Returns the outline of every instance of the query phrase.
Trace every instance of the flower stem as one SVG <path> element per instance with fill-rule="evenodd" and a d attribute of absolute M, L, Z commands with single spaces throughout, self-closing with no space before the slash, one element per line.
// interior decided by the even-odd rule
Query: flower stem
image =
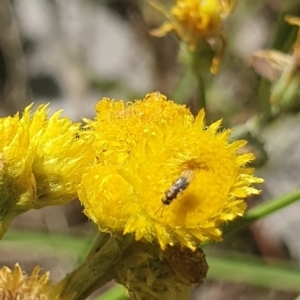
<path fill-rule="evenodd" d="M 175 85 L 173 91 L 172 95 L 170 98 L 174 100 L 174 102 L 178 103 L 179 104 L 186 104 L 187 100 L 190 95 L 191 89 L 192 91 L 195 85 L 195 78 L 193 73 L 191 69 L 186 67 L 178 80 Z"/>
<path fill-rule="evenodd" d="M 65 276 L 57 285 L 53 287 L 53 291 L 56 295 L 55 299 L 66 300 L 85 300 L 90 294 L 109 281 L 114 277 L 114 270 L 113 266 L 116 264 L 123 252 L 129 245 L 132 241 L 132 235 L 105 234 L 101 233 L 87 257 L 85 261 L 75 270 Z M 57 291 L 59 292 L 57 296 Z"/>
<path fill-rule="evenodd" d="M 189 47 L 183 43 L 181 45 L 179 55 L 180 60 L 194 76 L 197 87 L 198 93 L 198 103 L 200 107 L 206 109 L 206 92 L 211 76 L 210 69 L 213 56 L 213 52 L 209 44 L 205 40 L 201 40 L 197 45 L 194 50 L 189 49 Z"/>
<path fill-rule="evenodd" d="M 275 212 L 289 205 L 290 204 L 300 200 L 300 189 L 297 189 L 284 195 L 273 199 L 256 206 L 245 213 L 245 215 L 241 218 L 236 219 L 236 220 L 224 227 L 223 231 L 224 237 L 233 233 L 238 230 L 243 228 L 258 220 L 267 216 L 274 212 Z M 211 244 L 211 240 L 207 242 L 203 242 L 198 246 L 203 249 Z"/>
<path fill-rule="evenodd" d="M 198 103 L 200 107 L 200 108 L 204 108 L 206 111 L 206 104 L 207 106 L 206 99 L 206 92 L 205 87 L 206 89 L 205 80 L 203 74 L 200 74 L 202 73 L 198 71 L 194 71 L 195 75 L 197 84 L 198 92 Z"/>
<path fill-rule="evenodd" d="M 191 68 L 194 74 L 196 81 L 198 92 L 198 103 L 201 108 L 207 109 L 206 93 L 208 85 L 209 79 L 211 77 L 210 70 L 212 55 L 212 50 L 208 45 L 204 43 L 200 43 L 195 52 L 190 52 L 191 58 Z"/>
<path fill-rule="evenodd" d="M 248 225 L 258 220 L 271 214 L 272 213 L 277 211 L 300 199 L 300 189 L 297 189 L 284 195 L 273 199 L 263 203 L 253 208 L 246 212 L 244 217 L 236 220 L 224 228 L 224 235 L 231 233 Z"/>

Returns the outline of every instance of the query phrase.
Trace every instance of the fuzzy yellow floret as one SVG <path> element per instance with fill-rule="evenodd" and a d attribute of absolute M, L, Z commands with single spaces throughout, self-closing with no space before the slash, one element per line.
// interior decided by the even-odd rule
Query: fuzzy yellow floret
<path fill-rule="evenodd" d="M 15 300 L 22 299 L 48 299 L 48 293 L 50 289 L 51 285 L 51 281 L 49 279 L 49 272 L 46 272 L 44 275 L 40 276 L 40 269 L 37 265 L 34 269 L 32 273 L 29 277 L 23 274 L 22 270 L 18 264 L 16 264 L 13 270 L 12 270 L 7 267 L 3 267 L 0 271 L 0 298 L 3 299 Z"/>
<path fill-rule="evenodd" d="M 77 190 L 84 169 L 95 160 L 90 145 L 93 137 L 80 129 L 81 124 L 73 124 L 70 119 L 61 117 L 61 110 L 49 116 L 48 105 L 42 105 L 38 107 L 35 113 L 31 112 L 32 104 L 21 113 L 19 113 L 12 117 L 0 118 L 0 237 L 1 238 L 7 230 L 11 222 L 16 216 L 33 208 L 40 208 L 48 205 L 63 204 L 77 198 Z"/>
<path fill-rule="evenodd" d="M 120 231 L 124 233 L 133 233 L 137 240 L 157 241 L 163 250 L 168 245 L 180 243 L 194 250 L 199 241 L 221 240 L 221 225 L 243 214 L 246 208 L 245 198 L 260 192 L 252 185 L 263 181 L 253 176 L 253 169 L 246 166 L 254 158 L 253 154 L 240 154 L 240 148 L 245 145 L 245 141 L 228 141 L 232 130 L 220 130 L 221 120 L 206 127 L 204 120 L 204 111 L 201 109 L 196 119 L 185 106 L 177 104 L 158 93 L 147 94 L 145 99 L 126 104 L 122 101 L 116 102 L 104 98 L 96 107 L 97 115 L 94 125 L 96 132 L 95 152 L 106 159 L 100 159 L 100 164 L 92 168 L 84 175 L 79 194 L 87 216 L 97 223 L 101 231 Z M 176 195 L 168 206 L 162 202 L 166 194 L 185 171 L 193 172 L 193 177 L 188 186 Z"/>
<path fill-rule="evenodd" d="M 224 51 L 226 42 L 223 33 L 223 22 L 233 9 L 236 3 L 236 0 L 176 0 L 174 5 L 169 11 L 154 1 L 150 1 L 153 7 L 158 10 L 166 16 L 167 20 L 161 27 L 150 32 L 152 36 L 161 37 L 165 35 L 169 32 L 173 32 L 186 44 L 192 52 L 196 50 L 198 44 L 204 41 L 208 42 L 210 38 L 217 39 L 221 42 L 220 50 L 216 51 L 213 61 L 212 60 L 211 72 L 215 74 L 218 70 L 219 64 Z"/>

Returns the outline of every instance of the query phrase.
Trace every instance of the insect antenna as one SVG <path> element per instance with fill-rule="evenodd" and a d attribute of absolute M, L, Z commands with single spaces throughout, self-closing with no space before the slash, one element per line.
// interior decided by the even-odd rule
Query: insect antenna
<path fill-rule="evenodd" d="M 155 212 L 154 214 L 156 215 L 159 211 L 161 211 L 159 217 L 160 219 L 162 217 L 164 209 L 164 204 L 162 204 Z"/>

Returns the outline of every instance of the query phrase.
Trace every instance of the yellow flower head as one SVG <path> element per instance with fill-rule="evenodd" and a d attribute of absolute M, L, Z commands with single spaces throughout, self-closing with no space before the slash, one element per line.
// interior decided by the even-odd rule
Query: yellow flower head
<path fill-rule="evenodd" d="M 30 141 L 30 134 L 28 126 L 24 125 L 19 122 L 19 118 L 17 115 L 13 117 L 1 118 L 0 121 L 0 202 L 0 239 L 8 228 L 13 218 L 19 214 L 32 208 L 36 198 L 36 192 L 35 179 L 32 170 L 32 166 L 35 154 L 35 150 Z"/>
<path fill-rule="evenodd" d="M 49 272 L 47 272 L 43 275 L 39 276 L 40 269 L 37 265 L 34 269 L 32 273 L 29 277 L 23 274 L 22 270 L 17 263 L 12 271 L 7 267 L 3 267 L 0 271 L 0 299 L 14 300 L 37 299 L 42 299 L 47 300 L 49 291 L 51 286 L 51 282 L 49 280 Z"/>
<path fill-rule="evenodd" d="M 33 208 L 39 208 L 49 205 L 62 204 L 76 198 L 78 188 L 83 170 L 94 158 L 89 146 L 92 138 L 79 130 L 80 124 L 73 124 L 69 119 L 60 117 L 61 111 L 55 113 L 49 118 L 48 111 L 48 105 L 40 105 L 34 114 L 30 114 L 32 105 L 26 108 L 22 115 L 18 114 L 14 116 L 0 119 L 0 235 L 0 239 L 6 231 L 14 217 Z"/>
<path fill-rule="evenodd" d="M 211 73 L 216 73 L 220 59 L 223 54 L 225 46 L 225 39 L 223 35 L 222 26 L 223 20 L 225 19 L 235 6 L 236 0 L 176 0 L 175 5 L 171 8 L 170 12 L 167 11 L 155 2 L 150 2 L 153 6 L 167 17 L 168 21 L 164 23 L 161 27 L 150 32 L 153 36 L 161 37 L 171 31 L 173 31 L 182 41 L 188 45 L 190 50 L 194 51 L 199 41 L 207 40 L 211 38 L 217 38 L 221 40 L 222 44 L 220 52 L 215 57 L 211 69 Z"/>
<path fill-rule="evenodd" d="M 203 109 L 195 118 L 185 106 L 176 104 L 159 93 L 146 94 L 145 99 L 126 104 L 122 101 L 116 102 L 105 99 L 96 106 L 97 118 L 94 124 L 99 156 L 103 155 L 106 159 L 100 159 L 101 164 L 93 167 L 83 176 L 82 184 L 79 190 L 79 197 L 85 208 L 85 212 L 99 227 L 101 231 L 116 231 L 135 234 L 136 240 L 158 241 L 163 250 L 168 245 L 180 243 L 194 250 L 199 241 L 221 240 L 220 227 L 223 223 L 242 215 L 246 207 L 244 200 L 247 196 L 260 193 L 251 185 L 263 181 L 253 176 L 253 169 L 246 166 L 254 157 L 252 153 L 242 154 L 238 150 L 247 143 L 243 141 L 229 142 L 231 130 L 220 131 L 221 120 L 209 126 L 205 126 Z"/>
<path fill-rule="evenodd" d="M 32 145 L 36 150 L 32 168 L 37 184 L 37 200 L 33 207 L 40 208 L 48 205 L 63 204 L 75 199 L 77 195 L 77 189 L 81 179 L 82 172 L 87 165 L 93 162 L 94 156 L 89 147 L 92 137 L 83 130 L 80 130 L 81 123 L 73 124 L 71 120 L 66 117 L 61 117 L 62 110 L 56 112 L 49 118 L 49 112 L 48 105 L 40 105 L 34 114 L 31 113 L 31 106 L 26 108 L 21 118 L 20 122 L 29 127 Z"/>

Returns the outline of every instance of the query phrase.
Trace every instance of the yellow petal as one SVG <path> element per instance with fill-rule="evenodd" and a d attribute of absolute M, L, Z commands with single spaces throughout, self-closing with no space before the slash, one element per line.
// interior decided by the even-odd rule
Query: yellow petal
<path fill-rule="evenodd" d="M 218 132 L 221 124 L 221 119 L 209 126 L 204 125 L 204 110 L 200 111 L 196 119 L 185 106 L 177 104 L 157 92 L 147 95 L 143 99 L 127 105 L 105 99 L 98 104 L 97 108 L 105 106 L 109 109 L 97 110 L 96 120 L 92 125 L 96 131 L 95 151 L 103 138 L 106 149 L 110 154 L 100 161 L 99 165 L 93 167 L 84 175 L 79 192 L 79 197 L 85 207 L 85 212 L 99 227 L 103 231 L 130 233 L 134 234 L 137 240 L 145 240 L 159 243 L 162 249 L 178 243 L 194 249 L 199 242 L 209 240 L 221 240 L 220 225 L 243 214 L 246 207 L 244 199 L 260 192 L 252 185 L 262 180 L 253 176 L 253 169 L 246 166 L 254 158 L 253 154 L 240 154 L 239 148 L 244 145 L 244 141 L 230 142 L 231 129 Z"/>

